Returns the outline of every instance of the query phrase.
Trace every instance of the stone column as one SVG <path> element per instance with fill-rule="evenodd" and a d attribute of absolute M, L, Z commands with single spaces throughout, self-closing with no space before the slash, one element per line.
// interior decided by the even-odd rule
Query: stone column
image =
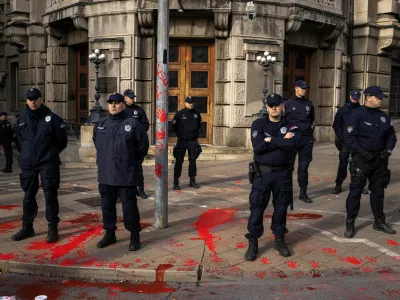
<path fill-rule="evenodd" d="M 27 55 L 28 64 L 27 75 L 27 81 L 28 87 L 34 86 L 38 88 L 45 94 L 45 62 L 41 56 L 46 53 L 45 44 L 45 31 L 42 25 L 32 25 L 27 28 L 27 33 L 29 40 L 29 47 Z M 22 94 L 25 95 L 25 93 Z"/>

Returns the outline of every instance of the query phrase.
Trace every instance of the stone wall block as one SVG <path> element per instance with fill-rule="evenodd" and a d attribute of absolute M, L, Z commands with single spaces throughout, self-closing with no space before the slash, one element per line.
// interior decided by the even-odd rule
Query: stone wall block
<path fill-rule="evenodd" d="M 230 57 L 230 48 L 229 50 L 230 39 L 224 40 L 226 39 L 217 39 L 216 42 L 216 55 L 217 59 L 229 59 Z"/>
<path fill-rule="evenodd" d="M 378 60 L 376 56 L 370 56 L 370 54 L 367 58 L 367 72 L 377 72 Z"/>
<path fill-rule="evenodd" d="M 62 65 L 67 64 L 67 48 L 65 47 L 52 47 L 52 63 L 56 65 Z"/>
<path fill-rule="evenodd" d="M 365 70 L 365 56 L 363 55 L 352 56 L 352 68 L 353 72 L 364 72 Z"/>
<path fill-rule="evenodd" d="M 153 58 L 153 48 L 154 38 L 147 38 L 135 36 L 135 50 L 136 48 L 135 56 L 138 58 L 149 58 L 147 59 Z"/>
<path fill-rule="evenodd" d="M 131 68 L 132 70 L 131 59 L 129 58 L 125 58 L 121 59 L 121 79 L 131 79 Z"/>
<path fill-rule="evenodd" d="M 244 104 L 245 102 L 245 83 L 240 82 L 236 82 L 235 85 L 235 104 Z"/>
<path fill-rule="evenodd" d="M 52 68 L 52 81 L 55 83 L 66 83 L 66 66 L 60 65 L 53 65 Z"/>
<path fill-rule="evenodd" d="M 382 57 L 378 57 L 378 72 L 380 73 L 391 74 L 392 64 L 392 62 L 390 58 Z"/>
<path fill-rule="evenodd" d="M 132 37 L 130 36 L 124 36 L 124 41 L 123 50 L 121 54 L 121 57 L 131 57 L 132 55 Z"/>
<path fill-rule="evenodd" d="M 152 80 L 153 78 L 153 67 L 152 60 L 147 59 L 147 60 L 136 59 L 135 78 L 137 80 Z"/>
<path fill-rule="evenodd" d="M 235 60 L 235 80 L 238 81 L 244 81 L 246 76 L 245 62 L 247 61 L 243 60 Z"/>
<path fill-rule="evenodd" d="M 136 93 L 138 100 L 139 98 L 141 102 L 151 102 L 152 98 L 152 82 L 144 82 L 136 81 Z"/>

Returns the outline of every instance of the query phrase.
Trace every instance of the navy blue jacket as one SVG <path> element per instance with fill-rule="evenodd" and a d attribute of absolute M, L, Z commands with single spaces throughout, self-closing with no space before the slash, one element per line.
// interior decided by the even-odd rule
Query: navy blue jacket
<path fill-rule="evenodd" d="M 380 152 L 386 149 L 390 151 L 394 149 L 397 140 L 394 128 L 390 123 L 390 119 L 386 113 L 377 108 L 370 108 L 362 105 L 359 109 L 355 110 L 348 120 L 344 137 L 346 145 L 352 150 L 360 154 L 364 155 L 368 152 L 375 153 Z"/>
<path fill-rule="evenodd" d="M 354 111 L 354 110 L 359 108 L 360 106 L 359 102 L 355 103 L 348 101 L 343 107 L 339 108 L 336 114 L 334 119 L 333 126 L 332 126 L 338 139 L 342 140 L 345 132 L 347 128 L 346 124 L 349 117 Z"/>
<path fill-rule="evenodd" d="M 136 118 L 143 126 L 145 131 L 147 132 L 149 128 L 149 122 L 146 114 L 143 108 L 135 104 L 131 105 L 126 105 L 126 109 L 125 109 L 130 117 Z"/>
<path fill-rule="evenodd" d="M 198 140 L 201 127 L 202 121 L 200 113 L 197 110 L 193 109 L 184 108 L 176 113 L 173 119 L 173 130 L 176 134 L 178 138 L 187 141 L 193 141 Z"/>
<path fill-rule="evenodd" d="M 13 138 L 14 132 L 13 127 L 9 121 L 7 120 L 3 120 L 5 121 L 0 121 L 0 144 L 11 142 Z"/>
<path fill-rule="evenodd" d="M 43 105 L 38 109 L 33 111 L 28 108 L 23 112 L 21 114 L 16 124 L 16 142 L 19 154 L 19 164 L 20 168 L 29 170 L 39 168 L 49 164 L 54 165 L 60 165 L 61 163 L 59 155 L 67 146 L 68 142 L 66 126 L 62 118 L 55 114 L 47 107 Z"/>
<path fill-rule="evenodd" d="M 116 115 L 110 115 L 98 121 L 94 128 L 93 139 L 97 152 L 98 178 L 98 183 L 114 186 L 135 186 L 140 185 L 139 178 L 140 173 L 139 162 L 147 155 L 149 147 L 149 143 L 147 135 L 142 125 L 137 119 L 129 117 L 128 113 L 125 110 Z"/>
<path fill-rule="evenodd" d="M 285 166 L 290 164 L 293 158 L 293 154 L 296 149 L 297 143 L 298 140 L 294 137 L 290 139 L 284 139 L 284 137 L 287 132 L 291 132 L 295 133 L 297 127 L 289 127 L 289 123 L 284 118 L 279 122 L 270 122 L 268 115 L 266 118 L 258 119 L 253 122 L 251 130 L 251 139 L 254 151 L 254 160 L 261 164 L 274 167 Z M 268 137 L 271 137 L 271 142 L 266 142 L 263 140 Z"/>
<path fill-rule="evenodd" d="M 284 115 L 288 122 L 290 126 L 297 126 L 299 130 L 303 136 L 312 136 L 313 132 L 312 125 L 315 119 L 315 115 L 314 106 L 311 101 L 304 98 L 300 98 L 295 96 L 284 102 L 284 109 L 285 113 Z"/>

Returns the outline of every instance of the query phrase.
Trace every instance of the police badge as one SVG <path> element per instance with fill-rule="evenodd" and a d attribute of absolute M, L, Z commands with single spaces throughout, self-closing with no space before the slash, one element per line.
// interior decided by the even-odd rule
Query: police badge
<path fill-rule="evenodd" d="M 254 138 L 258 135 L 258 131 L 256 130 L 255 129 L 252 133 L 252 138 Z"/>
<path fill-rule="evenodd" d="M 309 106 L 306 106 L 306 110 L 309 111 L 310 111 L 310 110 Z"/>
<path fill-rule="evenodd" d="M 347 127 L 347 131 L 349 134 L 353 131 L 353 127 L 352 126 L 349 126 Z"/>
<path fill-rule="evenodd" d="M 51 116 L 46 116 L 45 119 L 46 122 L 49 122 L 51 120 Z"/>
<path fill-rule="evenodd" d="M 386 122 L 386 118 L 384 117 L 379 118 L 381 119 L 381 121 L 385 123 Z"/>
<path fill-rule="evenodd" d="M 197 118 L 197 114 L 194 114 L 194 117 Z"/>
<path fill-rule="evenodd" d="M 286 134 L 287 132 L 287 128 L 286 127 L 282 127 L 281 129 L 280 127 L 280 131 L 282 134 Z"/>
<path fill-rule="evenodd" d="M 131 132 L 131 126 L 129 125 L 125 125 L 125 131 L 129 132 L 130 130 Z"/>
<path fill-rule="evenodd" d="M 138 113 L 138 111 L 136 110 L 134 110 L 134 115 L 137 115 Z"/>

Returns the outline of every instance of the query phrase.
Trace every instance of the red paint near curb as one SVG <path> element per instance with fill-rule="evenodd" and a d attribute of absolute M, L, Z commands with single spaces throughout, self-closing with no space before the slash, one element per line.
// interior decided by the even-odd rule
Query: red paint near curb
<path fill-rule="evenodd" d="M 294 261 L 289 261 L 288 260 L 287 265 L 289 268 L 294 268 L 294 269 L 300 266 L 301 265 Z"/>
<path fill-rule="evenodd" d="M 210 233 L 211 229 L 228 222 L 232 221 L 237 209 L 232 209 L 220 208 L 222 209 L 213 208 L 201 214 L 197 222 L 193 224 L 197 231 L 200 237 L 205 240 L 206 245 L 210 251 L 216 254 L 216 247 L 214 243 L 215 236 Z"/>
<path fill-rule="evenodd" d="M 5 210 L 10 211 L 16 208 L 18 208 L 22 206 L 20 205 L 1 205 L 0 208 L 0 210 Z"/>
<path fill-rule="evenodd" d="M 340 259 L 342 261 L 346 261 L 352 264 L 357 265 L 361 264 L 364 261 L 361 259 L 357 258 L 353 256 L 350 256 Z"/>
<path fill-rule="evenodd" d="M 20 226 L 21 222 L 20 220 L 15 220 L 7 222 L 4 223 L 0 223 L 0 233 L 7 233 L 13 230 L 14 229 L 18 228 Z"/>
<path fill-rule="evenodd" d="M 398 246 L 399 245 L 398 242 L 397 242 L 393 240 L 389 240 L 388 238 L 387 243 L 393 246 Z"/>
<path fill-rule="evenodd" d="M 78 224 L 85 223 L 83 224 L 92 223 L 96 223 L 100 221 L 100 215 L 97 213 L 82 213 L 84 214 L 79 214 L 80 216 L 75 218 L 71 220 L 66 220 L 63 222 L 74 224 Z"/>
<path fill-rule="evenodd" d="M 240 249 L 241 248 L 245 248 L 246 247 L 244 242 L 241 242 L 236 244 L 236 248 Z"/>
<path fill-rule="evenodd" d="M 310 263 L 313 268 L 320 268 L 319 262 L 313 261 L 310 262 Z"/>
<path fill-rule="evenodd" d="M 270 258 L 267 257 L 263 257 L 259 260 L 264 264 L 271 264 Z"/>
<path fill-rule="evenodd" d="M 333 255 L 336 255 L 337 250 L 336 249 L 326 248 L 322 248 L 321 250 L 322 252 L 326 252 Z"/>
<path fill-rule="evenodd" d="M 2 259 L 2 261 L 6 260 L 10 260 L 18 258 L 19 256 L 13 253 L 8 253 L 4 254 L 0 253 L 0 262 Z"/>

